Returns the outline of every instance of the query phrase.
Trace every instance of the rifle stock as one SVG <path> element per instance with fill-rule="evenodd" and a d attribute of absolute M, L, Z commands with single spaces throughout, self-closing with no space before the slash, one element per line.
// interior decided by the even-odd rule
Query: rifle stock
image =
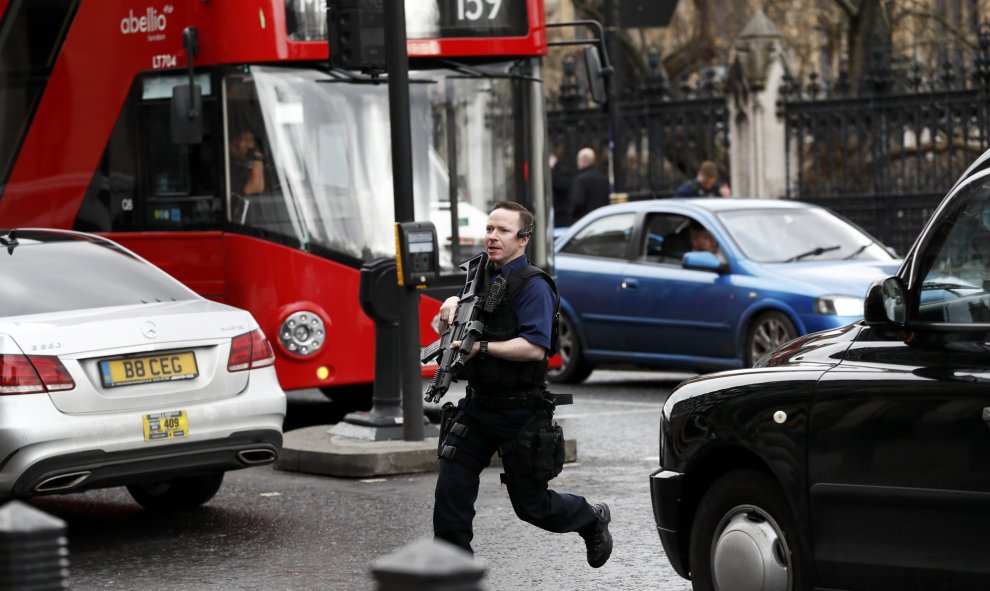
<path fill-rule="evenodd" d="M 488 260 L 487 254 L 482 253 L 464 263 L 461 267 L 467 271 L 466 281 L 453 320 L 444 331 L 439 339 L 421 351 L 421 359 L 423 363 L 438 358 L 438 367 L 427 389 L 425 400 L 429 402 L 439 401 L 446 393 L 452 381 L 456 381 L 459 373 L 472 349 L 474 344 L 484 331 L 484 323 L 480 320 L 482 311 L 491 311 L 497 303 L 492 297 L 482 298 L 478 291 L 483 279 Z M 497 298 L 501 296 L 503 282 L 494 284 L 499 286 L 498 290 L 492 289 L 488 295 L 497 292 Z M 459 348 L 453 349 L 450 344 L 457 341 L 461 342 Z"/>

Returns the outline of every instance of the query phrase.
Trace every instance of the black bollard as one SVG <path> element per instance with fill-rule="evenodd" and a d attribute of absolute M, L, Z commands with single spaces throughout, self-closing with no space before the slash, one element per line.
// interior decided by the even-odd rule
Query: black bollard
<path fill-rule="evenodd" d="M 484 561 L 476 559 L 469 553 L 449 543 L 431 538 L 427 538 L 409 544 L 373 563 L 371 573 L 378 584 L 377 591 L 479 591 L 483 590 L 481 582 L 488 571 Z"/>
<path fill-rule="evenodd" d="M 68 589 L 68 551 L 65 533 L 66 527 L 63 521 L 19 501 L 12 501 L 0 508 L 0 591 L 51 591 Z"/>
<path fill-rule="evenodd" d="M 405 428 L 399 367 L 400 363 L 399 314 L 399 293 L 396 258 L 378 258 L 365 264 L 361 268 L 359 291 L 359 299 L 362 309 L 375 323 L 376 346 L 375 355 L 375 372 L 371 410 L 367 412 L 355 412 L 347 414 L 343 420 L 329 429 L 327 433 L 359 439 L 378 441 L 403 439 Z M 420 419 L 424 426 L 419 428 L 429 436 L 438 436 L 438 429 L 421 412 Z"/>

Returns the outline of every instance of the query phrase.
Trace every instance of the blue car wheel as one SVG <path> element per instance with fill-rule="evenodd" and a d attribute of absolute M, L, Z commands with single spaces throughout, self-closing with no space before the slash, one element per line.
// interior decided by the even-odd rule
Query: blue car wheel
<path fill-rule="evenodd" d="M 560 367 L 549 369 L 548 374 L 548 379 L 553 382 L 560 383 L 580 383 L 588 377 L 594 368 L 584 360 L 581 349 L 580 338 L 571 321 L 566 314 L 561 313 L 558 329 L 558 353 L 562 363 Z"/>
<path fill-rule="evenodd" d="M 750 326 L 747 336 L 744 352 L 744 361 L 747 367 L 751 366 L 765 354 L 798 336 L 795 326 L 784 313 L 776 311 L 769 311 L 761 314 L 754 319 Z"/>

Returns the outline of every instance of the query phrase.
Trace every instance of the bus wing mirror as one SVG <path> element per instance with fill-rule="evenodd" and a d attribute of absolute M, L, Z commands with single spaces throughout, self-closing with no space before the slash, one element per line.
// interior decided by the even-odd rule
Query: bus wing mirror
<path fill-rule="evenodd" d="M 202 142 L 203 134 L 202 99 L 201 88 L 199 84 L 175 85 L 172 90 L 170 122 L 172 141 L 177 144 L 198 144 Z"/>
<path fill-rule="evenodd" d="M 202 91 L 200 85 L 194 83 L 194 71 L 193 62 L 199 51 L 198 38 L 198 30 L 194 27 L 186 27 L 183 31 L 183 45 L 188 57 L 189 84 L 177 85 L 172 88 L 171 113 L 171 133 L 173 142 L 177 144 L 202 144 L 203 130 L 202 101 Z"/>
<path fill-rule="evenodd" d="M 604 79 L 604 75 L 597 47 L 593 46 L 586 46 L 584 49 L 584 54 L 587 71 L 587 78 L 592 100 L 597 104 L 604 104 L 607 99 Z"/>

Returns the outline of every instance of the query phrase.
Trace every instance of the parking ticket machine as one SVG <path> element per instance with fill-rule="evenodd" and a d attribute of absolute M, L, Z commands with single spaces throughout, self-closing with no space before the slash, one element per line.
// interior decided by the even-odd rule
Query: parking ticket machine
<path fill-rule="evenodd" d="M 433 222 L 398 222 L 396 226 L 397 266 L 398 284 L 402 286 L 422 288 L 427 286 L 429 282 L 437 279 L 439 272 L 439 253 L 437 232 Z"/>

